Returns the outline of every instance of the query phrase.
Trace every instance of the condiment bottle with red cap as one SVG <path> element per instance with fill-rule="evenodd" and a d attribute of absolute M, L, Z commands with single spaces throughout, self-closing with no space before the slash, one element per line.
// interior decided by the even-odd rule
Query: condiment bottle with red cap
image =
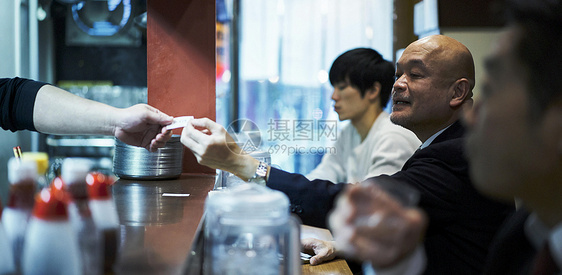
<path fill-rule="evenodd" d="M 69 195 L 66 190 L 64 183 L 61 177 L 55 177 L 52 181 L 49 187 L 50 189 L 52 194 L 59 196 L 68 206 L 70 200 Z"/>
<path fill-rule="evenodd" d="M 55 193 L 51 193 L 49 189 L 43 189 L 36 197 L 34 209 L 25 238 L 22 265 L 22 270 L 24 275 L 47 274 L 66 274 L 73 275 L 82 273 L 82 269 L 78 243 L 77 239 L 69 219 L 66 204 L 61 196 Z"/>
<path fill-rule="evenodd" d="M 36 184 L 37 171 L 36 162 L 29 160 L 24 160 L 17 158 L 11 158 L 8 162 L 8 178 L 10 185 L 9 199 L 2 216 L 2 223 L 11 248 L 17 272 L 20 270 L 23 245 L 26 231 L 33 207 Z"/>
<path fill-rule="evenodd" d="M 75 224 L 75 228 L 79 226 L 77 224 L 80 220 L 81 211 L 88 212 L 85 210 L 89 208 L 88 201 L 88 195 L 86 177 L 90 170 L 93 164 L 92 161 L 86 158 L 65 158 L 62 164 L 61 171 L 61 177 L 64 184 L 64 188 L 69 196 L 69 216 L 71 223 Z"/>
<path fill-rule="evenodd" d="M 0 258 L 0 274 L 11 274 L 16 272 L 15 267 L 11 246 L 8 239 L 6 235 L 1 221 L 2 211 L 2 204 L 0 200 L 0 255 L 2 255 Z"/>
<path fill-rule="evenodd" d="M 81 274 L 101 274 L 103 264 L 102 259 L 102 240 L 101 233 L 96 226 L 93 219 L 89 205 L 89 201 L 86 178 L 93 164 L 91 160 L 84 158 L 66 158 L 63 162 L 61 169 L 61 176 L 67 192 L 69 196 L 69 216 L 79 242 L 80 254 L 82 258 L 83 269 Z"/>
<path fill-rule="evenodd" d="M 118 246 L 119 242 L 118 238 L 119 220 L 114 200 L 112 199 L 111 190 L 111 186 L 114 181 L 112 177 L 99 172 L 92 172 L 87 175 L 86 180 L 88 186 L 89 204 L 95 224 L 102 233 L 102 237 L 104 246 L 104 272 L 107 273 L 112 271 L 112 267 L 115 262 L 118 251 Z"/>
<path fill-rule="evenodd" d="M 112 177 L 99 172 L 92 172 L 87 175 L 86 181 L 88 185 L 89 205 L 95 222 L 98 227 L 103 229 L 106 228 L 115 228 L 119 226 L 119 221 L 115 203 L 112 198 L 111 187 L 114 181 Z"/>

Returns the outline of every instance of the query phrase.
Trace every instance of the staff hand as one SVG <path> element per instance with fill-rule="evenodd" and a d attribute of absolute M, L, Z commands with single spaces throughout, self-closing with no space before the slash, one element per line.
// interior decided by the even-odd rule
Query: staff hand
<path fill-rule="evenodd" d="M 135 146 L 143 147 L 152 152 L 156 151 L 159 148 L 164 147 L 166 142 L 171 138 L 173 132 L 164 130 L 164 126 L 171 123 L 173 118 L 163 113 L 155 108 L 145 104 L 138 104 L 128 108 L 120 109 L 114 119 L 114 136 L 125 143 Z"/>

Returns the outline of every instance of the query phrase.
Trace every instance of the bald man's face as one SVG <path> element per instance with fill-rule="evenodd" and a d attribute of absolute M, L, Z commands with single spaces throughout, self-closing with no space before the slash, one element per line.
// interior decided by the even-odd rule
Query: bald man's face
<path fill-rule="evenodd" d="M 397 63 L 396 70 L 396 80 L 392 94 L 393 106 L 391 116 L 391 121 L 413 131 L 422 141 L 428 138 L 425 133 L 433 134 L 447 125 L 442 125 L 449 120 L 452 115 L 450 105 L 452 85 L 456 79 L 452 78 L 449 72 L 450 61 L 447 55 L 443 53 L 442 46 L 424 41 L 417 41 L 408 46 Z"/>

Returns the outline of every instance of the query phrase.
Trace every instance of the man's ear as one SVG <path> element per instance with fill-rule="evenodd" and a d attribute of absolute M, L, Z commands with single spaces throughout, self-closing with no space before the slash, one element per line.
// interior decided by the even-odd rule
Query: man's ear
<path fill-rule="evenodd" d="M 467 97 L 470 97 L 471 92 L 470 89 L 470 84 L 467 78 L 462 78 L 457 80 L 456 80 L 452 87 L 453 89 L 453 94 L 450 102 L 450 106 L 454 108 L 456 108 L 462 105 Z"/>
<path fill-rule="evenodd" d="M 365 93 L 365 97 L 372 101 L 380 97 L 380 93 L 382 88 L 381 84 L 379 82 L 375 82 L 372 87 L 366 90 Z"/>

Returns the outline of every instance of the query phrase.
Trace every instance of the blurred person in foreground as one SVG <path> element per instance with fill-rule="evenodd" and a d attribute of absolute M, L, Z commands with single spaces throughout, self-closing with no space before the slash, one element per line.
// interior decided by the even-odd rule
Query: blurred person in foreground
<path fill-rule="evenodd" d="M 559 70 L 562 60 L 562 0 L 511 0 L 506 4 L 509 23 L 485 63 L 486 73 L 481 97 L 472 110 L 467 111 L 465 120 L 469 130 L 466 146 L 471 167 L 470 173 L 478 190 L 490 197 L 508 202 L 517 197 L 523 205 L 505 222 L 491 244 L 484 274 L 561 274 L 562 266 L 562 75 Z M 338 201 L 338 206 L 330 218 L 333 232 L 340 245 L 347 248 L 348 255 L 353 255 L 374 267 L 378 274 L 414 274 L 422 272 L 423 268 L 430 268 L 429 263 L 411 261 L 406 255 L 413 253 L 422 238 L 427 221 L 422 211 L 403 207 L 385 193 L 372 187 L 354 186 L 345 192 Z M 357 226 L 355 220 L 361 216 L 377 216 L 379 222 L 370 226 Z M 387 199 L 376 204 L 371 202 L 381 196 Z"/>
<path fill-rule="evenodd" d="M 25 130 L 35 131 L 48 134 L 71 135 L 77 134 L 84 135 L 111 135 L 128 144 L 145 148 L 151 151 L 155 151 L 163 146 L 171 138 L 172 132 L 166 130 L 164 126 L 170 124 L 173 118 L 146 104 L 140 104 L 127 108 L 117 108 L 98 102 L 83 98 L 46 83 L 20 78 L 1 78 L 0 83 L 0 125 L 3 129 L 12 131 Z"/>
<path fill-rule="evenodd" d="M 464 127 L 460 121 L 464 107 L 472 107 L 472 90 L 475 84 L 473 58 L 468 48 L 453 38 L 441 35 L 433 35 L 414 42 L 407 47 L 396 65 L 394 89 L 392 94 L 393 106 L 390 118 L 392 122 L 412 131 L 422 141 L 422 145 L 406 162 L 400 171 L 391 175 L 383 175 L 367 179 L 365 184 L 372 182 L 396 182 L 420 193 L 419 207 L 426 212 L 429 222 L 422 248 L 411 254 L 397 254 L 420 260 L 425 254 L 428 264 L 426 274 L 477 274 L 482 272 L 490 243 L 504 220 L 513 210 L 513 202 L 506 204 L 490 200 L 477 192 L 469 178 L 468 164 L 464 150 Z M 243 152 L 221 126 L 208 119 L 195 119 L 183 129 L 181 140 L 195 155 L 201 164 L 233 173 L 244 180 L 263 176 L 266 180 L 266 186 L 284 192 L 290 199 L 292 212 L 298 215 L 304 224 L 326 228 L 328 212 L 334 207 L 336 197 L 349 185 L 320 180 L 310 181 L 301 175 L 289 173 L 263 164 Z M 305 249 L 312 247 L 317 255 L 310 260 L 312 265 L 333 257 L 333 252 L 320 244 L 302 243 Z M 367 220 L 367 224 L 377 224 L 377 218 Z M 193 127 L 204 127 L 203 132 Z"/>

